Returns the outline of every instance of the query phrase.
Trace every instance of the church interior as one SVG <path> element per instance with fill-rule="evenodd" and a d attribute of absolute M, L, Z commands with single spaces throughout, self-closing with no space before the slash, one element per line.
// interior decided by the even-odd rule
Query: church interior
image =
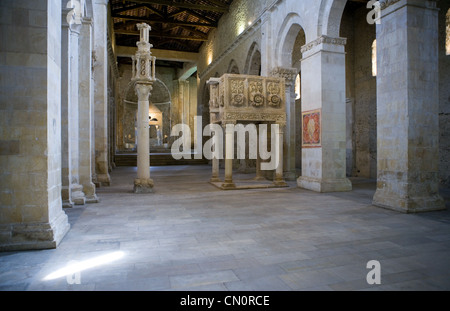
<path fill-rule="evenodd" d="M 353 291 L 357 290 L 432 291 L 450 290 L 450 35 L 450 0 L 0 0 L 0 291 Z"/>

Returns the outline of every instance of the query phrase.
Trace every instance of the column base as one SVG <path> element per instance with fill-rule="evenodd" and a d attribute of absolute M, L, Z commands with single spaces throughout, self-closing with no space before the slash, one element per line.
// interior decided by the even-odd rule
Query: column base
<path fill-rule="evenodd" d="M 294 171 L 284 171 L 283 174 L 285 180 L 290 181 L 295 181 L 297 178 L 296 172 Z"/>
<path fill-rule="evenodd" d="M 262 176 L 257 176 L 252 180 L 257 181 L 265 181 L 268 179 L 266 177 Z"/>
<path fill-rule="evenodd" d="M 85 195 L 86 199 L 86 204 L 90 204 L 99 203 L 100 201 L 96 194 L 96 187 L 94 183 L 90 182 L 83 184 L 83 191 Z"/>
<path fill-rule="evenodd" d="M 286 187 L 289 185 L 284 181 L 286 180 L 281 179 L 279 180 L 274 180 L 273 184 L 278 187 Z"/>
<path fill-rule="evenodd" d="M 99 187 L 101 186 L 105 186 L 109 187 L 111 184 L 111 179 L 109 174 L 97 174 L 96 182 L 95 185 Z"/>
<path fill-rule="evenodd" d="M 221 182 L 220 178 L 214 178 L 214 177 L 210 179 L 210 182 L 214 183 L 215 182 Z"/>
<path fill-rule="evenodd" d="M 86 200 L 84 192 L 82 191 L 84 187 L 78 184 L 75 184 L 71 186 L 71 190 L 72 200 L 75 205 L 84 205 L 86 204 Z"/>
<path fill-rule="evenodd" d="M 236 187 L 235 183 L 231 182 L 224 182 L 221 187 L 224 190 L 231 190 L 236 189 Z"/>
<path fill-rule="evenodd" d="M 72 208 L 74 207 L 74 203 L 70 200 L 63 200 L 62 205 L 63 208 Z"/>
<path fill-rule="evenodd" d="M 154 181 L 151 179 L 135 179 L 134 184 L 134 193 L 138 194 L 142 194 L 153 193 Z"/>
<path fill-rule="evenodd" d="M 86 204 L 93 204 L 100 203 L 100 199 L 98 198 L 96 194 L 95 194 L 91 196 L 87 196 L 86 199 Z"/>
<path fill-rule="evenodd" d="M 384 208 L 404 213 L 416 213 L 436 211 L 446 210 L 444 199 L 437 194 L 422 197 L 416 196 L 417 197 L 411 196 L 406 198 L 396 194 L 381 189 L 377 189 L 373 201 L 373 205 Z"/>
<path fill-rule="evenodd" d="M 308 177 L 302 176 L 298 178 L 297 183 L 298 187 L 322 193 L 333 192 L 344 192 L 352 190 L 352 185 L 350 180 L 346 178 L 340 179 L 319 179 Z"/>
<path fill-rule="evenodd" d="M 67 215 L 61 210 L 60 214 L 53 222 L 49 223 L 18 224 L 4 225 L 0 225 L 0 251 L 17 251 L 28 250 L 51 249 L 56 248 L 70 229 L 70 226 Z"/>

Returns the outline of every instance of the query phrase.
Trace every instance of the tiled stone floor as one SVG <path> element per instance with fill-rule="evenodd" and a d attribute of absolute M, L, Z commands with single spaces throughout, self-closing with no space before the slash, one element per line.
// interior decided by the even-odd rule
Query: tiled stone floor
<path fill-rule="evenodd" d="M 118 168 L 112 172 L 113 186 L 97 190 L 102 203 L 66 210 L 71 224 L 71 229 L 57 249 L 49 250 L 0 253 L 0 290 L 74 290 L 215 291 L 229 290 L 233 291 L 352 290 L 450 290 L 450 211 L 411 215 L 403 214 L 371 206 L 375 183 L 369 180 L 353 179 L 354 189 L 351 193 L 320 194 L 297 188 L 292 181 L 289 188 L 256 190 L 222 191 L 209 184 L 210 169 L 206 166 L 152 167 L 152 176 L 156 182 L 155 194 L 135 195 L 131 193 L 136 168 Z M 81 284 L 70 285 L 65 276 L 52 280 L 43 280 L 49 274 L 67 266 L 72 261 L 82 262 L 120 251 L 123 257 L 112 262 L 101 264 L 79 272 Z M 369 260 L 378 260 L 381 265 L 381 285 L 369 285 L 365 279 L 369 270 L 365 267 Z M 449 208 L 449 191 L 442 191 Z"/>

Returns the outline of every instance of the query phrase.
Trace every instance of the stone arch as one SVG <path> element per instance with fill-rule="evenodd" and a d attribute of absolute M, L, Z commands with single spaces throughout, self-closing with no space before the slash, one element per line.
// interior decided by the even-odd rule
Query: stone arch
<path fill-rule="evenodd" d="M 339 37 L 341 21 L 346 4 L 348 0 L 322 0 L 320 7 L 317 34 L 318 37 L 324 35 L 332 37 Z"/>
<path fill-rule="evenodd" d="M 160 79 L 156 79 L 153 85 L 153 89 L 149 99 L 151 106 L 155 107 L 162 112 L 163 119 L 162 122 L 162 135 L 163 141 L 165 136 L 170 137 L 171 126 L 174 120 L 172 120 L 172 101 L 170 92 L 167 86 Z M 135 141 L 135 127 L 138 99 L 135 92 L 134 83 L 130 82 L 124 96 L 124 103 L 123 132 L 125 144 L 133 144 Z M 131 147 L 126 149 L 132 149 Z"/>
<path fill-rule="evenodd" d="M 304 43 L 306 43 L 306 36 L 303 26 L 302 28 L 303 22 L 300 16 L 296 13 L 290 13 L 286 17 L 278 34 L 277 46 L 276 53 L 277 65 L 283 67 L 292 67 L 292 55 L 296 41 L 296 39 L 300 32 L 302 32 L 304 37 Z"/>
<path fill-rule="evenodd" d="M 255 41 L 251 46 L 247 55 L 244 72 L 245 74 L 254 75 L 261 75 L 261 53 L 258 45 Z"/>
<path fill-rule="evenodd" d="M 240 74 L 240 72 L 239 67 L 237 63 L 233 58 L 230 62 L 229 67 L 228 65 L 227 73 L 234 74 Z"/>
<path fill-rule="evenodd" d="M 93 18 L 93 9 L 92 0 L 84 0 L 84 16 L 88 18 Z"/>

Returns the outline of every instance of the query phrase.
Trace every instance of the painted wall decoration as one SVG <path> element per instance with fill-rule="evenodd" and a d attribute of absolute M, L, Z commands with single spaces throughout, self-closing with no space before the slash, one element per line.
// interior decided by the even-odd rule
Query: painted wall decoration
<path fill-rule="evenodd" d="M 304 148 L 321 148 L 321 109 L 311 111 L 302 112 L 302 135 L 303 139 L 302 146 Z"/>

